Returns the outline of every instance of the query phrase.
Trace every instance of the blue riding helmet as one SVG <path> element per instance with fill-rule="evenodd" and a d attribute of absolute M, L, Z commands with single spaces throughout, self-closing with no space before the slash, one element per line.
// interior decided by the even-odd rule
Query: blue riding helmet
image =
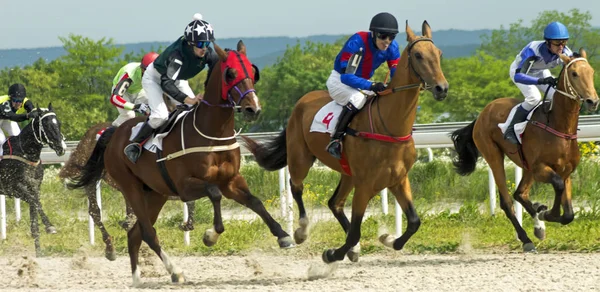
<path fill-rule="evenodd" d="M 569 33 L 567 27 L 563 24 L 557 21 L 556 21 L 547 25 L 545 29 L 544 30 L 544 39 L 549 40 L 558 40 L 569 39 Z"/>

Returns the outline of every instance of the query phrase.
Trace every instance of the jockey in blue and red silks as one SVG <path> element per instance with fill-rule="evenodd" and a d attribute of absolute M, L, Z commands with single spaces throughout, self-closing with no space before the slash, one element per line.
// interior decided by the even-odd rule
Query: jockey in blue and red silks
<path fill-rule="evenodd" d="M 327 147 L 327 151 L 337 159 L 341 159 L 342 145 L 341 140 L 349 123 L 354 115 L 364 106 L 368 94 L 362 90 L 380 92 L 386 89 L 386 85 L 381 82 L 373 82 L 368 80 L 373 76 L 374 72 L 382 63 L 387 62 L 390 72 L 390 76 L 394 75 L 400 57 L 399 46 L 394 39 L 398 32 L 398 24 L 396 19 L 393 15 L 383 12 L 374 16 L 371 21 L 369 31 L 358 32 L 349 38 L 335 59 L 334 68 L 326 83 L 330 96 L 339 104 L 343 106 L 336 128 Z"/>

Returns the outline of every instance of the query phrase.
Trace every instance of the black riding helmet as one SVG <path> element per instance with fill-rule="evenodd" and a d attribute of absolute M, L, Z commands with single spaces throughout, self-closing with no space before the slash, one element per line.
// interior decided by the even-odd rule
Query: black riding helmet
<path fill-rule="evenodd" d="M 385 12 L 381 12 L 374 16 L 371 20 L 369 30 L 376 33 L 381 33 L 396 34 L 399 32 L 398 27 L 398 23 L 396 19 L 392 14 Z"/>
<path fill-rule="evenodd" d="M 14 84 L 9 87 L 8 94 L 13 101 L 21 101 L 21 103 L 26 96 L 26 90 L 24 85 L 19 83 L 15 83 L 17 84 Z"/>

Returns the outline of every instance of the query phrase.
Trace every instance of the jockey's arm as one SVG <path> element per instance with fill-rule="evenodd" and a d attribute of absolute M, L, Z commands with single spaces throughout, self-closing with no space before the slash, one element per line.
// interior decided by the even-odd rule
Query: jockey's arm
<path fill-rule="evenodd" d="M 392 78 L 394 76 L 396 69 L 398 63 L 400 58 L 400 55 L 398 50 L 393 50 L 393 51 L 388 54 L 390 54 L 387 60 L 387 64 L 390 71 L 390 78 Z"/>
<path fill-rule="evenodd" d="M 13 112 L 9 101 L 3 102 L 5 103 L 0 104 L 0 119 L 4 120 L 8 120 L 16 122 L 20 122 L 24 121 L 28 119 L 27 114 L 28 113 L 22 114 L 17 114 Z"/>
<path fill-rule="evenodd" d="M 355 34 L 345 45 L 342 49 L 342 55 L 340 61 L 341 72 L 338 72 L 342 75 L 340 77 L 342 83 L 354 88 L 368 90 L 371 88 L 372 82 L 353 73 L 345 73 L 348 63 L 350 59 L 355 53 L 359 52 L 364 45 L 360 37 L 356 38 Z M 356 73 L 360 74 L 359 72 Z"/>
<path fill-rule="evenodd" d="M 32 102 L 30 101 L 32 100 L 27 100 L 23 105 L 24 108 L 27 113 L 32 112 L 30 111 L 34 110 L 34 106 Z"/>
<path fill-rule="evenodd" d="M 112 104 L 119 108 L 122 108 L 127 110 L 131 110 L 134 108 L 134 104 L 125 100 L 122 96 L 124 95 L 129 87 L 132 83 L 132 80 L 126 72 L 121 78 L 114 88 L 110 100 Z"/>
<path fill-rule="evenodd" d="M 175 84 L 183 63 L 182 60 L 175 55 L 169 58 L 169 63 L 167 67 L 167 72 L 161 76 L 161 87 L 164 92 L 171 97 L 180 103 L 184 103 L 184 101 L 188 96 L 177 88 Z"/>

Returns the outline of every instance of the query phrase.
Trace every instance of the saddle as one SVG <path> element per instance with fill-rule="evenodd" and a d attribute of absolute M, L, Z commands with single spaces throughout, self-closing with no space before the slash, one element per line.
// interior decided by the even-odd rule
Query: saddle
<path fill-rule="evenodd" d="M 175 125 L 176 119 L 179 114 L 183 112 L 188 112 L 195 108 L 196 105 L 189 107 L 187 105 L 181 104 L 182 105 L 178 105 L 174 111 L 170 112 L 167 121 L 162 126 L 158 127 L 155 131 L 155 135 L 161 134 L 163 133 L 170 132 Z"/>

